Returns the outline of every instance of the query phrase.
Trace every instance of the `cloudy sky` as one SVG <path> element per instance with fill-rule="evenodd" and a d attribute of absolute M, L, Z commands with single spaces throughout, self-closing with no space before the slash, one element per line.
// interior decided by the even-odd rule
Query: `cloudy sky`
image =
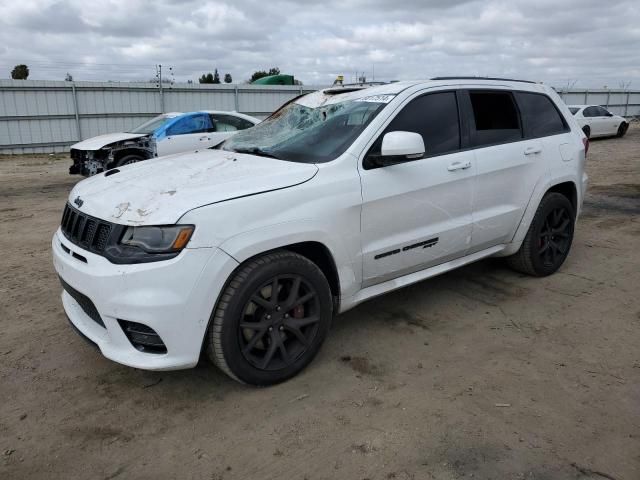
<path fill-rule="evenodd" d="M 0 0 L 0 78 L 8 78 L 15 63 L 28 63 L 32 79 L 63 79 L 67 71 L 77 80 L 148 80 L 155 75 L 154 64 L 162 63 L 165 73 L 171 66 L 176 81 L 185 81 L 217 67 L 221 74 L 231 73 L 235 82 L 247 80 L 253 71 L 275 66 L 308 84 L 329 84 L 339 73 L 352 80 L 356 70 L 379 80 L 427 78 L 438 75 L 478 75 L 526 78 L 563 86 L 576 81 L 575 87 L 619 87 L 623 82 L 640 89 L 640 5 L 637 0 L 333 0 L 318 1 L 264 0 L 181 1 L 177 0 Z"/>

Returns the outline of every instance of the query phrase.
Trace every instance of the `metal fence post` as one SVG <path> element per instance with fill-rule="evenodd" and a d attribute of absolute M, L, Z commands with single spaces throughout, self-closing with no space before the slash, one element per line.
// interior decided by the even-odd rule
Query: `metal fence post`
<path fill-rule="evenodd" d="M 72 81 L 71 84 L 72 93 L 74 109 L 75 119 L 77 134 L 78 141 L 82 141 L 82 136 L 79 116 L 79 112 L 75 82 Z"/>
<path fill-rule="evenodd" d="M 239 112 L 239 96 L 238 85 L 236 84 L 234 88 L 234 99 L 235 111 L 238 112 Z"/>
<path fill-rule="evenodd" d="M 628 91 L 627 93 L 626 100 L 624 116 L 627 117 L 628 112 L 628 108 L 630 99 L 630 92 Z"/>
<path fill-rule="evenodd" d="M 588 105 L 588 98 L 589 90 L 587 89 L 585 90 L 584 99 L 584 104 L 587 105 Z"/>
<path fill-rule="evenodd" d="M 607 110 L 609 108 L 610 96 L 610 92 L 607 88 L 607 95 L 606 106 Z"/>

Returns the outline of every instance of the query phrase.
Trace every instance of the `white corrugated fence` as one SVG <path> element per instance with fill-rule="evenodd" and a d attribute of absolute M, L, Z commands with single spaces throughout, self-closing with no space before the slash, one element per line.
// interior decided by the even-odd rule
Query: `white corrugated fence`
<path fill-rule="evenodd" d="M 216 84 L 184 84 L 166 85 L 162 90 L 152 83 L 80 82 L 13 80 L 0 80 L 0 154 L 65 152 L 70 145 L 80 140 L 107 133 L 126 131 L 163 112 L 179 111 L 184 112 L 200 110 L 234 110 L 260 118 L 264 118 L 287 101 L 303 93 L 314 91 L 319 87 L 297 86 L 280 86 Z"/>
<path fill-rule="evenodd" d="M 161 89 L 153 83 L 81 82 L 13 80 L 0 80 L 0 154 L 65 152 L 70 145 L 80 140 L 107 133 L 125 131 L 138 125 L 162 112 L 206 110 L 234 110 L 261 118 L 265 117 L 291 98 L 318 89 L 312 86 L 280 86 L 213 84 L 184 84 L 166 85 Z M 567 104 L 597 104 L 605 106 L 615 113 L 629 117 L 640 117 L 640 90 L 602 89 L 571 89 L 558 91 Z"/>

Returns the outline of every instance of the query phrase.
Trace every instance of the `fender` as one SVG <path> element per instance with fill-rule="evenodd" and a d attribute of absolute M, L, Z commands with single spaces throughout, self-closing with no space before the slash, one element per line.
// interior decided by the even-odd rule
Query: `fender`
<path fill-rule="evenodd" d="M 348 246 L 339 239 L 333 238 L 325 231 L 317 228 L 317 220 L 311 219 L 302 219 L 283 223 L 275 224 L 241 233 L 226 240 L 218 247 L 228 255 L 235 259 L 239 264 L 262 253 L 304 242 L 313 242 L 322 244 L 329 252 L 337 269 L 341 296 L 352 296 L 359 290 L 361 285 L 362 260 L 361 251 L 350 252 Z"/>

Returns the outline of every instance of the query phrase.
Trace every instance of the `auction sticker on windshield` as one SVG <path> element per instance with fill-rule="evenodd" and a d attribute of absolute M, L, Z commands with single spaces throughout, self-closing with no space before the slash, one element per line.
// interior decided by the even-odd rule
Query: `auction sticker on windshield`
<path fill-rule="evenodd" d="M 380 95 L 374 95 L 361 98 L 354 100 L 357 102 L 361 102 L 382 103 L 389 103 L 395 96 L 396 95 L 388 94 L 382 94 Z"/>

